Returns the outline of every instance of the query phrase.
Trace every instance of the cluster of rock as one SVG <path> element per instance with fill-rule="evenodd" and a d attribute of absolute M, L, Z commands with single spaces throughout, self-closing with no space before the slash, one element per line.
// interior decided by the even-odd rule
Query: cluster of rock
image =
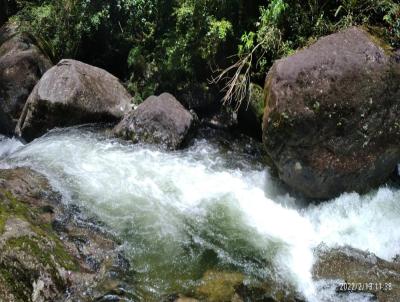
<path fill-rule="evenodd" d="M 118 301 L 135 299 L 134 295 L 125 284 L 125 279 L 131 278 L 129 264 L 118 251 L 118 246 L 113 237 L 83 220 L 77 221 L 78 209 L 69 209 L 64 207 L 59 195 L 52 190 L 43 176 L 28 169 L 0 170 L 0 300 L 13 301 Z M 169 93 L 151 97 L 132 111 L 132 97 L 116 77 L 101 69 L 75 60 L 62 60 L 54 66 L 32 36 L 18 32 L 18 28 L 8 23 L 0 29 L 0 133 L 9 136 L 16 135 L 29 142 L 43 135 L 51 129 L 89 123 L 118 124 L 114 131 L 115 135 L 137 142 L 154 143 L 172 150 L 183 147 L 195 131 L 197 123 L 196 116 L 187 110 Z"/>
<path fill-rule="evenodd" d="M 51 129 L 89 123 L 117 123 L 124 119 L 115 129 L 115 135 L 135 141 L 159 144 L 169 149 L 176 149 L 184 146 L 193 133 L 196 127 L 196 116 L 187 110 L 170 94 L 163 94 L 158 97 L 151 96 L 135 110 L 131 110 L 132 97 L 117 78 L 102 69 L 74 60 L 62 60 L 54 66 L 46 55 L 36 46 L 33 38 L 18 32 L 17 28 L 7 24 L 0 30 L 0 133 L 11 136 L 16 135 L 29 142 L 43 135 Z"/>

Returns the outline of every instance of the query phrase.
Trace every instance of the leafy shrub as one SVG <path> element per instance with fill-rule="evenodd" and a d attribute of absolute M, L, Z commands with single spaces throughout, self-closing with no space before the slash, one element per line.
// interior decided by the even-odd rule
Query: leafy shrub
<path fill-rule="evenodd" d="M 256 30 L 244 33 L 238 49 L 239 60 L 229 68 L 224 71 L 217 79 L 230 78 L 226 88 L 227 92 L 224 99 L 226 103 L 236 103 L 235 108 L 239 108 L 241 101 L 245 99 L 243 92 L 247 91 L 246 87 L 252 81 L 262 83 L 269 68 L 276 59 L 292 54 L 295 50 L 311 44 L 319 37 L 356 25 L 361 25 L 383 29 L 383 36 L 395 47 L 399 47 L 400 41 L 400 4 L 395 0 L 308 0 L 304 1 L 296 0 L 271 0 L 268 5 L 260 7 L 260 16 L 256 26 Z"/>
<path fill-rule="evenodd" d="M 19 10 L 13 19 L 21 24 L 22 29 L 32 32 L 56 63 L 61 58 L 75 58 L 106 69 L 124 79 L 129 89 L 139 101 L 152 94 L 167 90 L 180 96 L 193 87 L 207 87 L 209 81 L 218 71 L 225 70 L 218 83 L 218 87 L 226 85 L 222 80 L 230 79 L 227 88 L 232 88 L 230 97 L 240 101 L 242 93 L 231 93 L 237 91 L 246 92 L 246 87 L 251 81 L 262 84 L 266 73 L 275 59 L 291 54 L 297 49 L 309 44 L 319 37 L 353 25 L 367 25 L 381 28 L 393 46 L 400 47 L 400 5 L 397 0 L 255 0 L 93 0 L 18 0 L 13 2 L 13 11 Z"/>

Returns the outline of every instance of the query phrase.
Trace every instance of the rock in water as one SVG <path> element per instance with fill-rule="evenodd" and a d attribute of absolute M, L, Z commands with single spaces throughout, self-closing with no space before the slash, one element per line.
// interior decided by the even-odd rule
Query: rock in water
<path fill-rule="evenodd" d="M 157 144 L 167 148 L 173 150 L 183 147 L 195 129 L 196 123 L 196 118 L 177 101 L 172 94 L 164 93 L 159 96 L 152 96 L 147 99 L 134 110 L 129 113 L 125 118 L 114 130 L 116 136 L 131 140 L 134 142 L 143 142 L 153 144 Z"/>
<path fill-rule="evenodd" d="M 277 169 L 281 179 L 292 188 L 309 198 L 328 199 L 347 191 L 365 192 L 371 188 L 382 184 L 394 170 L 400 159 L 400 125 L 398 119 L 400 112 L 400 64 L 390 49 L 378 39 L 361 28 L 353 28 L 322 38 L 309 48 L 302 50 L 290 57 L 279 60 L 274 64 L 267 77 L 266 84 L 266 106 L 263 123 L 263 138 L 265 146 Z"/>
<path fill-rule="evenodd" d="M 0 133 L 7 135 L 13 135 L 18 120 L 27 99 L 33 88 L 43 75 L 52 65 L 50 59 L 36 46 L 33 38 L 25 34 L 19 34 L 15 26 L 9 25 L 5 25 L 0 31 Z"/>
<path fill-rule="evenodd" d="M 76 60 L 62 60 L 55 66 L 46 72 L 34 89 L 26 103 L 16 129 L 16 133 L 28 141 L 30 141 L 44 134 L 49 130 L 55 127 L 64 127 L 87 123 L 108 122 L 118 122 L 130 108 L 130 103 L 132 98 L 117 78 L 102 69 L 77 61 Z"/>

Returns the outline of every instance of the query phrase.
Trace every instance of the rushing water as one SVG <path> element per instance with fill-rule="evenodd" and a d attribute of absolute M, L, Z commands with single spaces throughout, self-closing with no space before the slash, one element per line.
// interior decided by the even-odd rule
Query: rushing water
<path fill-rule="evenodd" d="M 27 145 L 23 145 L 13 138 L 0 141 L 0 162 L 3 167 L 14 166 L 30 166 L 50 177 L 53 186 L 61 192 L 65 202 L 81 204 L 89 214 L 99 216 L 123 241 L 125 250 L 135 271 L 135 280 L 138 290 L 145 301 L 155 300 L 167 293 L 191 291 L 208 269 L 243 272 L 249 281 L 272 278 L 279 283 L 292 285 L 310 301 L 333 301 L 332 293 L 321 290 L 321 286 L 312 281 L 311 270 L 314 260 L 313 249 L 323 242 L 329 247 L 348 245 L 364 250 L 368 250 L 389 261 L 400 251 L 400 190 L 384 187 L 367 195 L 347 194 L 329 202 L 300 209 L 296 200 L 282 190 L 274 181 L 267 170 L 246 150 L 251 149 L 248 142 L 220 142 L 205 138 L 197 139 L 190 148 L 177 152 L 166 152 L 140 145 L 133 145 L 105 137 L 104 133 L 83 128 L 73 128 L 65 130 L 57 130 Z M 365 298 L 359 295 L 353 298 L 361 301 Z"/>

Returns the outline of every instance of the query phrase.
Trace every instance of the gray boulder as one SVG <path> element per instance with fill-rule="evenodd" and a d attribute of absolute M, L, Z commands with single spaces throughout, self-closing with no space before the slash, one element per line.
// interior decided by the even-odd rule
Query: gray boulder
<path fill-rule="evenodd" d="M 27 99 L 33 88 L 43 75 L 52 65 L 50 59 L 37 47 L 33 38 L 25 34 L 19 34 L 15 26 L 7 25 L 0 30 L 0 133 L 7 135 L 13 135 L 15 127 Z"/>
<path fill-rule="evenodd" d="M 74 60 L 61 60 L 58 64 L 46 72 L 34 89 L 26 103 L 16 129 L 16 133 L 28 141 L 30 141 L 44 134 L 49 130 L 55 127 L 64 127 L 87 123 L 110 122 L 119 122 L 131 107 L 130 103 L 132 98 L 117 78 L 102 69 Z"/>
<path fill-rule="evenodd" d="M 141 142 L 160 145 L 168 149 L 174 150 L 183 147 L 192 134 L 196 127 L 196 118 L 177 101 L 171 94 L 164 93 L 159 96 L 152 96 L 147 99 L 134 110 L 132 111 L 115 127 L 114 132 L 116 136 L 131 140 L 136 143 Z"/>
<path fill-rule="evenodd" d="M 322 38 L 308 48 L 300 51 L 290 57 L 279 60 L 271 68 L 266 81 L 266 105 L 263 122 L 263 139 L 268 153 L 277 169 L 280 178 L 290 187 L 309 198 L 328 199 L 345 192 L 356 191 L 362 193 L 385 182 L 393 171 L 400 160 L 400 126 L 398 118 L 400 114 L 400 64 L 392 50 L 380 40 L 361 28 L 353 28 Z"/>

